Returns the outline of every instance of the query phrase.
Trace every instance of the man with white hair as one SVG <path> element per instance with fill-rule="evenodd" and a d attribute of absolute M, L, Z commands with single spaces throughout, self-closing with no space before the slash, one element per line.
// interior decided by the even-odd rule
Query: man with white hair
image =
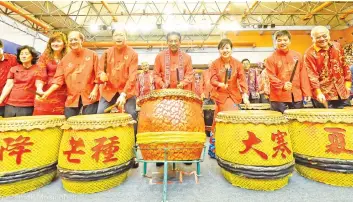
<path fill-rule="evenodd" d="M 306 52 L 304 56 L 304 64 L 307 68 L 309 78 L 313 95 L 313 104 L 315 108 L 322 108 L 326 107 L 331 108 L 343 108 L 350 94 L 351 83 L 351 73 L 348 66 L 345 62 L 343 50 L 339 43 L 330 41 L 330 34 L 328 29 L 323 26 L 317 26 L 312 29 L 311 34 L 313 44 Z"/>
<path fill-rule="evenodd" d="M 99 76 L 98 55 L 97 53 L 82 46 L 85 38 L 83 34 L 77 31 L 73 31 L 68 34 L 68 43 L 71 51 L 63 57 L 57 68 L 51 87 L 41 96 L 44 100 L 53 92 L 66 83 L 67 89 L 67 96 L 64 113 L 67 118 L 78 115 L 82 106 L 82 114 L 96 114 L 97 112 L 99 96 Z"/>

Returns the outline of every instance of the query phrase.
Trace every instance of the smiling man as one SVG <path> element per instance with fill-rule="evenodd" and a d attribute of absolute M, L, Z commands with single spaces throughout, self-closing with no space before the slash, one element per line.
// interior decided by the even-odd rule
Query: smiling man
<path fill-rule="evenodd" d="M 184 52 L 180 50 L 181 38 L 180 33 L 176 32 L 169 32 L 167 36 L 168 49 L 163 51 L 158 54 L 155 60 L 154 70 L 154 74 L 155 84 L 156 89 L 169 88 L 178 88 L 183 89 L 192 90 L 193 74 L 193 69 L 192 65 L 191 56 Z"/>
<path fill-rule="evenodd" d="M 84 42 L 84 35 L 77 31 L 71 31 L 68 36 L 68 42 L 71 51 L 63 57 L 57 68 L 54 78 L 52 86 L 42 95 L 42 99 L 46 99 L 50 94 L 63 85 L 66 84 L 67 88 L 67 96 L 64 113 L 67 119 L 68 118 L 79 114 L 82 106 L 82 114 L 96 114 L 97 112 L 99 95 L 98 89 L 99 85 L 99 78 L 98 55 L 93 51 L 82 47 L 82 43 Z"/>
<path fill-rule="evenodd" d="M 284 113 L 286 108 L 293 109 L 303 108 L 303 97 L 306 100 L 310 100 L 311 95 L 309 81 L 306 69 L 303 65 L 303 59 L 301 54 L 289 49 L 291 42 L 291 35 L 287 30 L 276 31 L 275 35 L 276 51 L 267 59 L 265 64 L 267 73 L 269 77 L 270 85 L 270 93 L 271 109 L 277 111 Z M 296 68 L 295 67 L 295 63 L 298 61 Z M 292 73 L 293 74 L 292 81 L 291 79 Z"/>
<path fill-rule="evenodd" d="M 115 43 L 115 45 L 103 52 L 99 62 L 101 70 L 102 70 L 100 76 L 101 81 L 106 82 L 101 87 L 102 96 L 99 102 L 98 113 L 103 113 L 106 108 L 114 104 L 118 104 L 118 108 L 124 108 L 124 111 L 132 116 L 135 121 L 137 119 L 136 108 L 136 86 L 138 63 L 138 54 L 130 47 L 126 43 L 126 34 L 124 26 L 118 26 L 113 32 L 112 38 Z M 135 136 L 137 129 L 137 124 L 134 124 Z"/>
<path fill-rule="evenodd" d="M 339 43 L 330 41 L 330 34 L 328 29 L 323 26 L 317 26 L 312 29 L 311 34 L 312 40 L 314 44 L 307 50 L 304 56 L 304 64 L 307 69 L 310 80 L 311 88 L 313 95 L 313 105 L 317 108 L 324 108 L 323 102 L 328 104 L 328 108 L 343 108 L 350 94 L 351 84 L 351 73 L 348 66 L 345 61 L 343 50 Z"/>

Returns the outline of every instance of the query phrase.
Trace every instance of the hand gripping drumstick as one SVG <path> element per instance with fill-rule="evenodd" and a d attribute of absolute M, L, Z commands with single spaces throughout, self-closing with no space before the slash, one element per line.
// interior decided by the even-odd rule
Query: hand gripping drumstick
<path fill-rule="evenodd" d="M 112 105 L 113 106 L 107 107 L 104 111 L 104 113 L 110 113 L 110 112 L 113 108 L 118 106 L 118 104 L 116 103 Z M 120 113 L 124 113 L 124 112 L 123 108 L 120 110 L 119 109 L 118 107 L 119 112 L 120 111 L 122 112 Z"/>

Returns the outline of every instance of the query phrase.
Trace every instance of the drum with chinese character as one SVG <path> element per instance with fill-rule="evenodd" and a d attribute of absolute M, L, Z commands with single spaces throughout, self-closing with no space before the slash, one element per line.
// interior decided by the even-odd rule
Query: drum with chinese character
<path fill-rule="evenodd" d="M 137 139 L 137 143 L 141 149 L 142 155 L 145 160 L 161 160 L 165 159 L 172 160 L 192 160 L 199 159 L 203 149 L 206 138 L 205 133 L 205 126 L 203 118 L 202 103 L 201 99 L 195 94 L 193 92 L 179 89 L 164 89 L 162 90 L 157 90 L 150 93 L 138 101 L 140 108 Z"/>
<path fill-rule="evenodd" d="M 15 195 L 31 191 L 39 188 L 51 182 L 56 175 L 56 167 L 58 158 L 58 154 L 62 132 L 60 128 L 65 122 L 65 116 L 26 116 L 24 117 L 4 118 L 0 119 L 0 197 Z"/>
<path fill-rule="evenodd" d="M 280 112 L 257 110 L 240 110 L 238 111 L 228 111 L 218 113 L 216 120 L 216 154 L 218 163 L 222 169 L 222 173 L 227 180 L 235 186 L 237 186 L 248 189 L 269 191 L 279 189 L 285 186 L 288 182 L 294 167 L 294 161 L 293 157 L 290 137 L 288 133 L 287 121 Z"/>
<path fill-rule="evenodd" d="M 205 101 L 204 99 L 203 106 L 204 117 L 205 127 L 206 133 L 209 138 L 210 134 L 213 122 L 214 117 L 215 105 L 214 101 L 211 99 L 206 99 Z"/>
<path fill-rule="evenodd" d="M 124 181 L 127 177 L 129 169 L 133 166 L 134 162 L 133 160 L 134 156 L 133 150 L 134 142 L 134 133 L 133 124 L 135 122 L 130 115 L 121 113 L 113 113 L 109 114 L 103 114 L 87 115 L 70 117 L 65 125 L 63 126 L 64 132 L 60 147 L 59 155 L 58 170 L 61 177 L 64 189 L 73 193 L 93 193 L 103 191 L 117 186 Z"/>
<path fill-rule="evenodd" d="M 252 103 L 248 106 L 247 106 L 244 104 L 240 104 L 241 109 L 244 110 L 270 110 L 271 107 L 270 104 L 266 103 Z"/>
<path fill-rule="evenodd" d="M 310 179 L 332 185 L 341 186 L 353 186 L 353 110 L 337 109 L 313 109 L 309 110 L 301 109 L 286 110 L 284 114 L 289 120 L 289 132 L 292 140 L 294 155 L 296 163 L 295 167 L 299 174 Z"/>

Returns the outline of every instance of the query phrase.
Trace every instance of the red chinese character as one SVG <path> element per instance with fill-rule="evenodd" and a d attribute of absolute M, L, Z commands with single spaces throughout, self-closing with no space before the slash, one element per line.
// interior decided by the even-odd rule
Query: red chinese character
<path fill-rule="evenodd" d="M 327 153 L 331 152 L 335 154 L 339 154 L 343 152 L 344 153 L 353 154 L 353 151 L 345 148 L 346 145 L 345 140 L 345 134 L 346 130 L 339 128 L 324 128 L 324 130 L 330 133 L 328 138 L 331 144 L 326 146 L 327 150 L 326 151 Z"/>
<path fill-rule="evenodd" d="M 15 139 L 13 138 L 4 138 L 3 140 L 5 143 L 6 147 L 1 146 L 0 149 L 0 159 L 2 162 L 4 152 L 7 151 L 9 152 L 9 156 L 13 156 L 16 155 L 16 164 L 21 164 L 22 156 L 25 153 L 32 152 L 30 151 L 32 150 L 24 148 L 27 146 L 31 146 L 35 143 L 31 142 L 29 142 L 30 138 L 31 137 L 24 137 L 21 135 Z"/>
<path fill-rule="evenodd" d="M 80 163 L 80 159 L 72 159 L 71 156 L 73 154 L 78 154 L 82 155 L 86 153 L 82 150 L 78 150 L 79 147 L 85 147 L 85 145 L 82 139 L 80 138 L 77 140 L 75 140 L 72 136 L 69 142 L 71 146 L 71 150 L 65 151 L 62 152 L 64 153 L 62 154 L 67 155 L 67 161 L 71 163 Z"/>
<path fill-rule="evenodd" d="M 263 152 L 254 148 L 252 148 L 252 144 L 253 145 L 257 144 L 261 142 L 261 140 L 257 138 L 255 134 L 252 132 L 250 132 L 248 131 L 249 138 L 246 140 L 242 140 L 246 147 L 245 150 L 241 151 L 239 151 L 240 154 L 244 154 L 246 153 L 251 149 L 252 149 L 262 158 L 266 160 L 268 159 L 268 156 Z"/>
<path fill-rule="evenodd" d="M 288 152 L 286 153 L 291 154 L 291 151 L 287 146 L 288 143 L 284 141 L 284 136 L 287 136 L 287 133 L 285 132 L 280 132 L 279 129 L 276 135 L 276 133 L 272 133 L 271 139 L 275 142 L 275 141 L 277 142 L 277 146 L 272 149 L 276 152 L 271 156 L 274 158 L 276 157 L 279 151 L 281 151 L 281 154 L 282 158 L 286 158 L 285 152 Z"/>
<path fill-rule="evenodd" d="M 111 161 L 115 161 L 119 160 L 117 158 L 113 158 L 115 153 L 119 151 L 119 146 L 116 145 L 120 143 L 118 140 L 120 139 L 118 137 L 114 136 L 110 138 L 109 137 L 110 143 L 104 144 L 108 139 L 105 137 L 100 138 L 95 140 L 98 144 L 94 147 L 92 149 L 93 152 L 95 152 L 92 156 L 92 158 L 96 160 L 96 162 L 98 162 L 100 153 L 102 153 L 103 154 L 105 159 L 103 162 L 106 163 Z"/>

